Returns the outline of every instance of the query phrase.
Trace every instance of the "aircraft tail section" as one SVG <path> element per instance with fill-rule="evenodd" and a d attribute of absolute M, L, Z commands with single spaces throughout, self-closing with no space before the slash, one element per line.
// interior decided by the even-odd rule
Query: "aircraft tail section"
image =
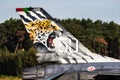
<path fill-rule="evenodd" d="M 45 19 L 54 20 L 54 18 L 47 13 L 43 8 L 35 7 L 34 8 L 30 7 L 28 8 L 16 8 L 16 10 L 19 14 L 22 20 L 26 22 L 30 22 L 35 20 L 36 19 Z"/>
<path fill-rule="evenodd" d="M 39 56 L 38 61 L 38 62 L 42 63 L 43 62 L 52 62 L 69 63 L 89 63 L 106 62 L 120 62 L 120 60 L 114 59 L 109 57 L 103 56 L 93 53 L 88 49 L 79 41 L 72 35 L 66 30 L 61 26 L 60 26 L 55 22 L 54 18 L 49 15 L 43 8 L 35 7 L 36 8 L 29 7 L 31 8 L 16 8 L 16 10 L 20 16 L 22 20 L 23 24 L 24 24 L 26 29 L 29 34 L 30 38 L 33 40 L 33 44 L 34 44 L 38 52 L 36 55 Z"/>

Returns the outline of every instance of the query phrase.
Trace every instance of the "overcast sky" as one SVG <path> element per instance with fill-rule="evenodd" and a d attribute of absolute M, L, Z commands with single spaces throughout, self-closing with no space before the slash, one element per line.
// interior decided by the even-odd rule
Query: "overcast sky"
<path fill-rule="evenodd" d="M 20 18 L 18 14 L 15 12 L 15 8 L 22 7 L 41 7 L 43 8 L 55 18 L 65 19 L 66 18 L 75 18 L 80 19 L 85 18 L 85 19 L 89 18 L 93 20 L 94 21 L 99 19 L 103 21 L 108 22 L 113 21 L 119 24 L 120 24 L 120 0 L 0 0 L 0 23 L 3 22 L 8 19 L 12 17 L 13 18 L 18 18 L 18 19 Z"/>

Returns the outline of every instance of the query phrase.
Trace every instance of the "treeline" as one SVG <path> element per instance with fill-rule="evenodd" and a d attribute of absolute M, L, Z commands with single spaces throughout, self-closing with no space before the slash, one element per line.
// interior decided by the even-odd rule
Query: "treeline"
<path fill-rule="evenodd" d="M 5 22 L 0 24 L 0 75 L 17 76 L 21 76 L 22 74 L 23 67 L 24 68 L 32 66 L 34 66 L 37 64 L 36 57 L 36 53 L 35 55 L 36 51 L 35 48 L 34 48 L 31 40 L 30 40 L 26 31 L 23 24 L 22 24 L 21 20 L 17 19 L 14 19 L 10 18 L 10 19 L 5 21 Z"/>
<path fill-rule="evenodd" d="M 36 51 L 34 47 L 33 46 L 32 41 L 30 40 L 26 31 L 23 24 L 22 24 L 21 20 L 17 19 L 10 18 L 10 19 L 5 21 L 5 22 L 0 24 L 0 75 L 11 75 L 18 76 L 22 74 L 21 72 L 23 68 L 31 66 L 35 66 L 37 64 L 35 55 Z M 93 21 L 90 19 L 79 19 L 73 18 L 75 19 L 65 19 L 59 20 L 61 19 L 56 19 L 56 21 L 66 28 L 69 31 L 87 47 L 92 51 L 99 54 L 104 55 L 110 56 L 115 58 L 119 58 L 120 60 L 120 25 L 119 25 L 112 21 L 110 22 L 104 22 L 100 20 Z"/>
<path fill-rule="evenodd" d="M 116 58 L 120 59 L 120 25 L 119 25 L 113 21 L 109 22 L 104 22 L 100 20 L 92 21 L 92 20 L 88 18 L 89 19 L 80 19 L 82 20 L 78 19 L 74 18 L 75 19 L 68 19 L 58 20 L 58 22 L 64 26 L 67 30 L 71 32 L 71 34 L 72 34 L 87 47 L 92 51 L 96 53 L 105 55 Z M 103 50 L 104 48 L 104 52 Z"/>

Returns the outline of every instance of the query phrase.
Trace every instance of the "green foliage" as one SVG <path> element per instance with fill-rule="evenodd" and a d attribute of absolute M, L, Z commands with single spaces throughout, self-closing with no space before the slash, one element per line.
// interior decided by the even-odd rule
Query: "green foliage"
<path fill-rule="evenodd" d="M 2 50 L 0 48 L 0 75 L 5 75 L 12 76 L 10 75 L 15 76 L 20 76 L 22 73 L 23 68 L 30 67 L 31 66 L 35 66 L 36 64 L 36 55 L 35 57 L 36 50 L 34 48 L 30 48 L 28 51 L 18 50 L 18 52 L 16 54 L 12 53 L 7 49 L 6 48 Z"/>
<path fill-rule="evenodd" d="M 24 27 L 24 25 L 23 25 L 21 20 L 17 19 L 10 18 L 10 19 L 5 21 L 5 22 L 0 24 L 0 33 L 1 31 L 0 38 L 1 38 L 0 41 L 0 48 L 8 47 L 7 48 L 8 50 L 12 52 L 14 52 L 16 48 L 17 43 L 19 42 L 19 38 L 16 36 L 16 32 L 20 30 L 24 31 L 27 33 L 24 34 L 25 38 L 22 43 L 21 43 L 24 49 L 27 50 L 32 46 L 32 44 L 28 36 L 28 33 L 26 31 Z"/>
<path fill-rule="evenodd" d="M 21 48 L 16 51 L 16 53 L 14 53 L 17 45 L 19 41 L 18 37 L 16 35 L 16 31 L 20 30 L 25 31 L 26 31 L 21 21 L 22 20 L 16 19 L 10 18 L 10 19 L 5 21 L 5 22 L 0 24 L 0 60 L 0 75 L 5 75 L 20 76 L 22 73 L 23 68 L 30 67 L 30 66 L 34 66 L 37 64 L 36 57 L 35 55 L 36 51 L 32 46 L 33 46 L 31 41 L 28 36 L 27 32 L 24 34 L 25 38 L 21 43 L 22 47 L 22 50 Z M 100 52 L 99 48 L 100 48 L 105 45 L 103 45 L 100 43 L 96 44 L 96 46 L 94 49 L 93 44 L 93 39 L 99 37 L 103 37 L 108 43 L 107 50 L 109 54 L 108 55 L 112 57 L 119 58 L 120 60 L 120 37 L 119 39 L 120 33 L 120 25 L 117 24 L 112 21 L 108 23 L 109 22 L 102 22 L 101 20 L 97 20 L 93 22 L 91 19 L 75 19 L 77 18 L 71 19 L 69 18 L 67 19 L 58 20 L 60 19 L 56 20 L 62 25 L 69 31 L 86 46 L 91 50 L 95 52 Z"/>
<path fill-rule="evenodd" d="M 23 80 L 21 78 L 14 76 L 10 76 L 0 75 L 0 80 Z"/>
<path fill-rule="evenodd" d="M 93 46 L 93 39 L 99 37 L 103 37 L 108 43 L 107 49 L 108 53 L 108 57 L 109 56 L 116 58 L 119 58 L 120 60 L 120 37 L 119 39 L 120 33 L 120 25 L 117 24 L 112 21 L 108 23 L 106 22 L 102 22 L 101 20 L 97 20 L 93 22 L 92 20 L 88 18 L 89 19 L 82 19 L 80 20 L 75 18 L 73 19 L 65 19 L 59 20 L 57 21 L 61 23 L 59 24 L 61 24 L 69 31 L 86 46 L 91 50 L 95 52 L 99 51 L 96 49 L 100 49 L 98 48 L 103 46 L 101 45 L 103 44 L 99 43 L 99 46 L 94 49 Z"/>

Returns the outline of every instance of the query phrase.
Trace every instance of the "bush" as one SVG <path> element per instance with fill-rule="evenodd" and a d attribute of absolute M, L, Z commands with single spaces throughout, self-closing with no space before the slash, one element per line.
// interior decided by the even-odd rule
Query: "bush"
<path fill-rule="evenodd" d="M 36 59 L 35 52 L 36 52 L 34 48 L 30 48 L 28 51 L 18 50 L 18 52 L 16 54 L 9 52 L 5 47 L 2 51 L 0 48 L 0 75 L 16 76 L 21 76 L 23 68 L 33 66 L 37 65 L 36 64 Z"/>

